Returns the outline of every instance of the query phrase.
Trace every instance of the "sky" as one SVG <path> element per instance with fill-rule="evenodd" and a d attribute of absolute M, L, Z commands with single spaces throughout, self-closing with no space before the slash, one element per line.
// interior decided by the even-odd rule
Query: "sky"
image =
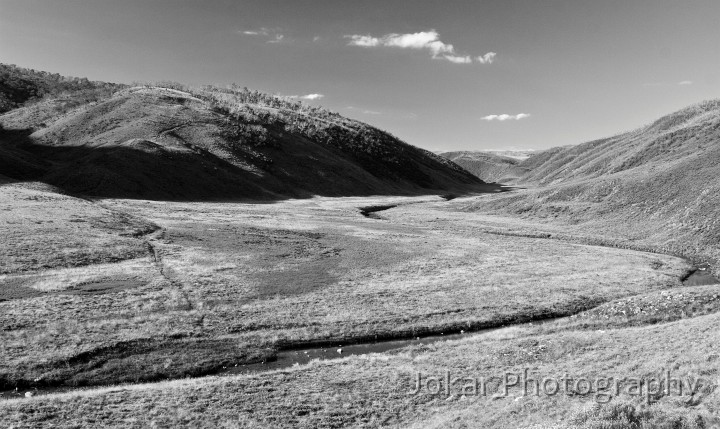
<path fill-rule="evenodd" d="M 280 95 L 293 96 L 383 129 L 414 145 L 433 150 L 540 149 L 583 142 L 631 130 L 688 105 L 720 96 L 720 0 L 502 0 L 384 1 L 309 0 L 0 0 L 0 62 L 95 80 L 125 83 L 171 80 L 194 85 L 238 85 Z"/>

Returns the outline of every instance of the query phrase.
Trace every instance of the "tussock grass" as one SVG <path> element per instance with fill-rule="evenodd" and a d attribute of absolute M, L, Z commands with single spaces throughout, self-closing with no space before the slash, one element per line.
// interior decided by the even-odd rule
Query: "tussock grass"
<path fill-rule="evenodd" d="M 0 303 L 3 327 L 0 370 L 6 386 L 81 385 L 172 378 L 210 373 L 222 367 L 270 358 L 275 349 L 306 344 L 338 344 L 370 339 L 412 337 L 421 334 L 470 330 L 575 313 L 618 298 L 677 287 L 687 264 L 673 257 L 532 238 L 499 236 L 476 228 L 481 218 L 463 213 L 450 214 L 437 208 L 444 200 L 438 197 L 405 199 L 408 203 L 382 212 L 387 220 L 366 219 L 356 207 L 390 205 L 387 198 L 364 198 L 296 200 L 275 204 L 175 203 L 123 200 L 104 200 L 106 210 L 133 213 L 163 227 L 163 233 L 147 238 L 155 263 L 135 261 L 107 266 L 109 278 L 137 275 L 137 269 L 152 278 L 143 286 L 97 295 L 52 295 Z M 93 267 L 52 271 L 57 280 L 94 281 Z M 183 349 L 194 350 L 191 359 L 182 358 Z M 148 264 L 156 270 L 148 275 Z"/>
<path fill-rule="evenodd" d="M 147 256 L 147 249 L 142 240 L 135 237 L 154 231 L 155 226 L 127 214 L 115 212 L 81 199 L 57 193 L 41 185 L 37 188 L 28 182 L 0 185 L 0 202 L 5 209 L 0 212 L 0 223 L 3 233 L 3 239 L 0 243 L 0 275 L 19 273 L 62 267 L 84 266 L 133 259 Z"/>
<path fill-rule="evenodd" d="M 720 317 L 717 313 L 654 326 L 598 331 L 567 331 L 545 334 L 532 327 L 517 328 L 462 340 L 435 344 L 388 355 L 357 356 L 337 361 L 315 362 L 303 367 L 254 375 L 167 382 L 0 402 L 0 408 L 10 423 L 39 424 L 56 421 L 79 427 L 126 424 L 195 427 L 243 427 L 255 425 L 273 427 L 373 427 L 383 425 L 399 427 L 479 427 L 492 428 L 525 427 L 591 428 L 710 427 L 717 422 L 717 357 L 720 352 L 715 331 Z M 631 397 L 623 393 L 605 405 L 594 401 L 594 392 L 584 395 L 524 396 L 519 387 L 511 388 L 507 397 L 469 396 L 423 393 L 410 396 L 416 373 L 443 376 L 447 370 L 454 376 L 485 377 L 490 394 L 496 392 L 505 371 L 518 372 L 525 368 L 543 377 L 559 377 L 566 373 L 576 377 L 656 377 L 669 367 L 675 377 L 696 377 L 705 380 L 693 394 L 654 397 L 648 406 L 643 397 Z M 687 332 L 693 332 L 693 347 L 680 350 L 667 344 L 686 345 Z"/>
<path fill-rule="evenodd" d="M 700 286 L 686 287 L 638 295 L 613 301 L 577 315 L 567 318 L 561 325 L 575 329 L 582 328 L 586 329 L 603 328 L 610 326 L 617 327 L 636 326 L 649 324 L 662 323 L 714 313 L 720 311 L 720 285 L 711 286 Z"/>
<path fill-rule="evenodd" d="M 0 284 L 13 282 L 18 283 L 27 288 L 42 292 L 51 292 L 69 290 L 93 283 L 103 283 L 119 279 L 144 280 L 148 282 L 156 275 L 156 270 L 149 257 L 145 256 L 143 258 L 109 264 L 96 264 L 88 266 L 45 270 L 40 273 L 32 273 L 9 275 L 0 275 Z"/>

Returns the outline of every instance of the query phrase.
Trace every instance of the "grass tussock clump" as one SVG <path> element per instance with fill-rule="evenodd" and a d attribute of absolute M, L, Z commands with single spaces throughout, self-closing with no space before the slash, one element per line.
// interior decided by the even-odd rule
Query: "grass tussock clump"
<path fill-rule="evenodd" d="M 609 302 L 587 311 L 570 317 L 562 322 L 563 326 L 575 329 L 592 329 L 612 327 L 616 328 L 668 322 L 710 314 L 720 311 L 720 289 L 715 285 L 676 288 L 624 298 Z"/>
<path fill-rule="evenodd" d="M 588 410 L 580 412 L 572 418 L 570 424 L 564 428 L 571 429 L 706 429 L 720 423 L 720 419 L 711 415 L 706 412 L 696 411 L 687 412 L 683 410 L 667 410 L 663 407 L 657 406 L 646 406 L 630 403 L 619 403 L 604 405 L 595 404 Z"/>

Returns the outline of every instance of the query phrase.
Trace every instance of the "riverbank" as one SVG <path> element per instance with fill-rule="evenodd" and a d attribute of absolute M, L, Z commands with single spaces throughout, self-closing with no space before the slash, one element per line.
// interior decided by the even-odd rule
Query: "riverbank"
<path fill-rule="evenodd" d="M 406 348 L 398 353 L 366 355 L 331 361 L 313 361 L 306 365 L 262 373 L 115 387 L 19 400 L 0 401 L 0 411 L 6 423 L 48 428 L 59 421 L 68 427 L 127 426 L 192 427 L 406 427 L 464 427 L 470 422 L 485 428 L 532 427 L 589 427 L 597 419 L 619 425 L 628 420 L 645 422 L 651 427 L 696 428 L 698 423 L 710 427 L 720 421 L 713 404 L 718 403 L 715 356 L 720 355 L 716 333 L 720 323 L 719 312 L 672 322 L 631 328 L 565 329 L 556 332 L 554 324 L 501 329 L 487 335 Z M 683 393 L 633 395 L 624 388 L 619 392 L 587 390 L 579 380 L 662 377 L 670 369 L 672 378 L 694 385 Z M 570 389 L 556 394 L 525 392 L 520 384 L 504 389 L 504 378 L 522 375 L 526 369 L 531 377 L 550 380 L 571 377 Z M 463 390 L 464 383 L 455 383 L 448 391 L 423 384 L 418 392 L 416 380 L 443 380 L 447 377 L 484 381 L 486 392 Z M 693 344 L 679 355 L 678 347 L 687 342 L 688 332 L 692 332 Z M 598 392 L 610 395 L 607 402 L 598 401 Z"/>

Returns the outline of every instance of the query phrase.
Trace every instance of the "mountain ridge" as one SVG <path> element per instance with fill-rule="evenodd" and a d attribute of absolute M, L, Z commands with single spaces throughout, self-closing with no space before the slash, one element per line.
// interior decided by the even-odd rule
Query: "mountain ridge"
<path fill-rule="evenodd" d="M 526 155 L 526 151 L 517 152 L 511 151 L 450 151 L 448 152 L 439 152 L 438 154 L 458 164 L 482 180 L 493 183 L 512 184 L 525 174 L 528 170 L 521 166 L 522 161 L 533 155 L 531 154 Z"/>
<path fill-rule="evenodd" d="M 495 192 L 499 187 L 486 184 L 455 164 L 428 151 L 412 146 L 381 130 L 317 107 L 235 86 L 229 89 L 206 86 L 198 89 L 167 82 L 156 85 L 114 86 L 109 96 L 104 85 L 93 99 L 75 100 L 71 90 L 32 101 L 0 115 L 0 149 L 6 161 L 0 163 L 0 173 L 16 179 L 43 181 L 71 192 L 100 197 L 163 199 L 222 199 L 267 200 L 310 197 L 316 195 L 331 196 Z"/>

